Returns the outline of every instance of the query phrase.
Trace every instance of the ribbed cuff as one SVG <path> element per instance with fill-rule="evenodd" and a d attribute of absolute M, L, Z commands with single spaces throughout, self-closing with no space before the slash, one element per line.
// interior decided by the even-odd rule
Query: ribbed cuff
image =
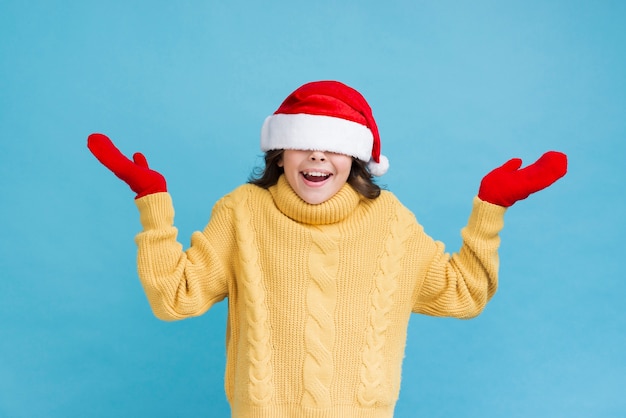
<path fill-rule="evenodd" d="M 504 215 L 507 209 L 506 207 L 493 204 L 482 200 L 476 196 L 473 201 L 473 209 L 467 223 L 467 228 L 472 231 L 472 232 L 481 236 L 490 236 L 497 235 L 502 229 L 504 225 Z"/>
<path fill-rule="evenodd" d="M 165 192 L 161 192 L 159 193 L 154 193 L 135 200 L 135 203 L 139 210 L 140 214 L 140 221 L 144 229 L 144 230 L 155 229 L 172 226 L 174 219 L 174 208 L 170 193 Z"/>

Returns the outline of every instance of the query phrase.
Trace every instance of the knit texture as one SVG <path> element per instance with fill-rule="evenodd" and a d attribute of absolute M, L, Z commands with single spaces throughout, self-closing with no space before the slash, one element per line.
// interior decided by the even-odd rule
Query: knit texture
<path fill-rule="evenodd" d="M 178 242 L 170 194 L 158 193 L 136 200 L 144 230 L 137 235 L 139 276 L 156 317 L 169 321 L 203 314 L 217 301 L 228 298 L 228 323 L 225 386 L 233 417 L 391 417 L 398 397 L 408 322 L 411 312 L 468 319 L 480 313 L 497 288 L 499 230 L 503 227 L 504 208 L 475 199 L 468 225 L 462 230 L 463 244 L 458 254 L 446 254 L 443 244 L 430 238 L 406 208 L 388 191 L 375 200 L 365 199 L 347 185 L 328 201 L 316 206 L 301 201 L 282 176 L 277 185 L 267 190 L 245 184 L 219 200 L 205 229 L 192 235 L 190 248 L 185 251 Z"/>

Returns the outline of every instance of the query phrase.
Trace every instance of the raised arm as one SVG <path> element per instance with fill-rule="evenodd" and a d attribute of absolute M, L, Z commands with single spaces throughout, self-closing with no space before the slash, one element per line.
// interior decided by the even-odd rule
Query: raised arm
<path fill-rule="evenodd" d="M 546 188 L 565 175 L 567 170 L 567 156 L 559 152 L 551 151 L 546 153 L 534 163 L 521 170 L 521 159 L 513 159 L 488 173 L 483 179 L 467 225 L 461 232 L 463 242 L 459 252 L 451 255 L 444 252 L 442 243 L 437 243 L 438 248 L 435 252 L 423 283 L 415 297 L 414 311 L 436 316 L 449 316 L 463 318 L 469 318 L 479 314 L 497 289 L 499 261 L 498 250 L 500 243 L 499 233 L 503 226 L 504 213 L 508 207 L 536 192 Z"/>
<path fill-rule="evenodd" d="M 177 240 L 177 230 L 174 226 L 174 208 L 163 175 L 149 168 L 145 157 L 140 153 L 135 153 L 132 160 L 126 158 L 104 134 L 93 134 L 88 137 L 88 148 L 99 161 L 119 178 L 128 184 L 136 194 L 135 201 L 139 211 L 143 230 L 135 238 L 138 247 L 137 262 L 138 274 L 154 314 L 159 318 L 165 320 L 174 320 L 202 314 L 216 302 L 225 298 L 228 293 L 224 259 L 228 259 L 227 250 L 232 247 L 226 239 L 230 236 L 218 229 L 215 233 L 208 232 L 209 228 L 202 232 L 197 232 L 192 235 L 191 247 L 186 252 Z M 218 245 L 212 237 L 219 236 L 223 240 Z"/>

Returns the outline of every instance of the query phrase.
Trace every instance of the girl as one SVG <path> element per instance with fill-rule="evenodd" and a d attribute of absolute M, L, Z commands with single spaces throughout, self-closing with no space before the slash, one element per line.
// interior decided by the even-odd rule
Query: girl
<path fill-rule="evenodd" d="M 499 235 L 507 207 L 554 182 L 566 173 L 566 155 L 549 151 L 532 165 L 520 170 L 521 160 L 515 158 L 488 174 L 482 181 L 467 225 L 462 231 L 463 243 L 458 253 L 449 256 L 442 244 L 427 236 L 410 211 L 390 192 L 381 190 L 372 180 L 372 175 L 383 175 L 389 162 L 380 152 L 380 136 L 369 106 L 359 92 L 335 80 L 308 83 L 294 91 L 264 123 L 261 134 L 261 149 L 266 152 L 264 170 L 216 203 L 206 229 L 192 235 L 190 247 L 184 252 L 173 224 L 174 210 L 164 177 L 150 168 L 141 153 L 129 160 L 102 134 L 92 134 L 87 141 L 92 154 L 134 190 L 144 232 L 137 234 L 139 276 L 155 315 L 162 320 L 177 320 L 205 313 L 213 304 L 228 297 L 227 359 L 224 385 L 233 417 L 392 417 L 399 390 L 408 321 L 412 312 L 430 315 L 469 318 L 478 315 L 497 289 Z"/>

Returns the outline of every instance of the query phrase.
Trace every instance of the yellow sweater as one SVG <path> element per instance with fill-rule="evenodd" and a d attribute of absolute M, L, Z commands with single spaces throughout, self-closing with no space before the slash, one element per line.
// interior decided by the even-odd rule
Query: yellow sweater
<path fill-rule="evenodd" d="M 224 385 L 234 418 L 326 417 L 392 417 L 399 392 L 408 321 L 411 313 L 468 318 L 478 315 L 497 288 L 499 235 L 505 209 L 476 199 L 468 224 L 462 231 L 463 245 L 457 254 L 445 253 L 443 244 L 427 236 L 410 211 L 403 206 L 392 193 L 384 191 L 378 199 L 367 200 L 347 185 L 329 201 L 314 206 L 301 201 L 282 176 L 277 185 L 267 190 L 246 183 L 216 203 L 207 228 L 192 235 L 190 248 L 184 252 L 173 225 L 174 211 L 169 193 L 158 193 L 136 200 L 144 231 L 137 235 L 139 276 L 156 317 L 167 321 L 204 314 L 214 303 L 228 297 L 227 359 Z"/>

